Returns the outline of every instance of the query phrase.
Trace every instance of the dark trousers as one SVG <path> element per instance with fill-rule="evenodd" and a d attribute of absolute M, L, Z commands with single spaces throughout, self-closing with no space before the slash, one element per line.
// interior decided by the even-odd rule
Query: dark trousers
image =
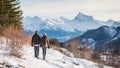
<path fill-rule="evenodd" d="M 39 55 L 39 46 L 34 46 L 34 53 L 35 57 L 38 57 Z"/>
<path fill-rule="evenodd" d="M 45 55 L 46 55 L 46 47 L 42 47 L 42 54 Z"/>

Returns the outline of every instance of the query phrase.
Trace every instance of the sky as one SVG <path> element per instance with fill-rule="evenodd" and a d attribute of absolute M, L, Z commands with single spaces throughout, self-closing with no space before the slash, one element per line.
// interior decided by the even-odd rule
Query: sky
<path fill-rule="evenodd" d="M 80 12 L 86 15 L 88 15 L 92 16 L 96 19 L 98 20 L 105 21 L 109 19 L 114 19 L 112 20 L 120 21 L 120 0 L 20 0 L 21 8 L 23 10 L 23 14 L 24 18 L 26 16 L 35 16 L 44 17 L 42 18 L 47 17 L 52 17 L 54 18 L 63 16 L 63 17 L 72 19 L 73 18 Z"/>

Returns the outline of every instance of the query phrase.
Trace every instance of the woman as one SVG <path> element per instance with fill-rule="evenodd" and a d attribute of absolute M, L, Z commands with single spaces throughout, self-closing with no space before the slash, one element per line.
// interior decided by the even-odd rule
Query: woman
<path fill-rule="evenodd" d="M 50 48 L 49 40 L 46 33 L 45 33 L 42 38 L 42 50 L 43 56 L 43 60 L 45 60 L 46 56 L 46 48 Z"/>

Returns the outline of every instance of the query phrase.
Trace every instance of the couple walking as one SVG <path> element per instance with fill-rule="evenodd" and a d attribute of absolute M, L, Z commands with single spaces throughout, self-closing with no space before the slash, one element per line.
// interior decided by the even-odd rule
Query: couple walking
<path fill-rule="evenodd" d="M 37 31 L 36 30 L 32 38 L 32 42 L 31 45 L 34 46 L 34 52 L 35 58 L 38 58 L 39 60 L 39 49 L 40 45 L 42 48 L 43 60 L 45 60 L 46 54 L 46 48 L 50 48 L 49 40 L 46 33 L 42 36 L 42 38 L 39 36 Z"/>

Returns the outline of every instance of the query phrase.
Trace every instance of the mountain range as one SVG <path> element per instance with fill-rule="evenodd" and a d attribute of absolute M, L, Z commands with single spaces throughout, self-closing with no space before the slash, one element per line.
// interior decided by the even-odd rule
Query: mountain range
<path fill-rule="evenodd" d="M 47 33 L 50 38 L 56 38 L 60 40 L 58 41 L 65 41 L 72 38 L 79 36 L 85 33 L 86 31 L 99 28 L 99 27 L 103 26 L 116 27 L 120 25 L 120 22 L 118 21 L 114 21 L 110 19 L 111 20 L 105 21 L 100 21 L 93 18 L 92 16 L 86 15 L 82 13 L 78 13 L 73 19 L 68 19 L 63 17 L 55 18 L 44 18 L 44 19 L 41 17 L 36 16 L 32 17 L 30 17 L 28 16 L 23 19 L 23 28 L 25 33 L 28 34 L 32 35 L 35 30 L 37 30 L 42 37 L 42 34 Z"/>

